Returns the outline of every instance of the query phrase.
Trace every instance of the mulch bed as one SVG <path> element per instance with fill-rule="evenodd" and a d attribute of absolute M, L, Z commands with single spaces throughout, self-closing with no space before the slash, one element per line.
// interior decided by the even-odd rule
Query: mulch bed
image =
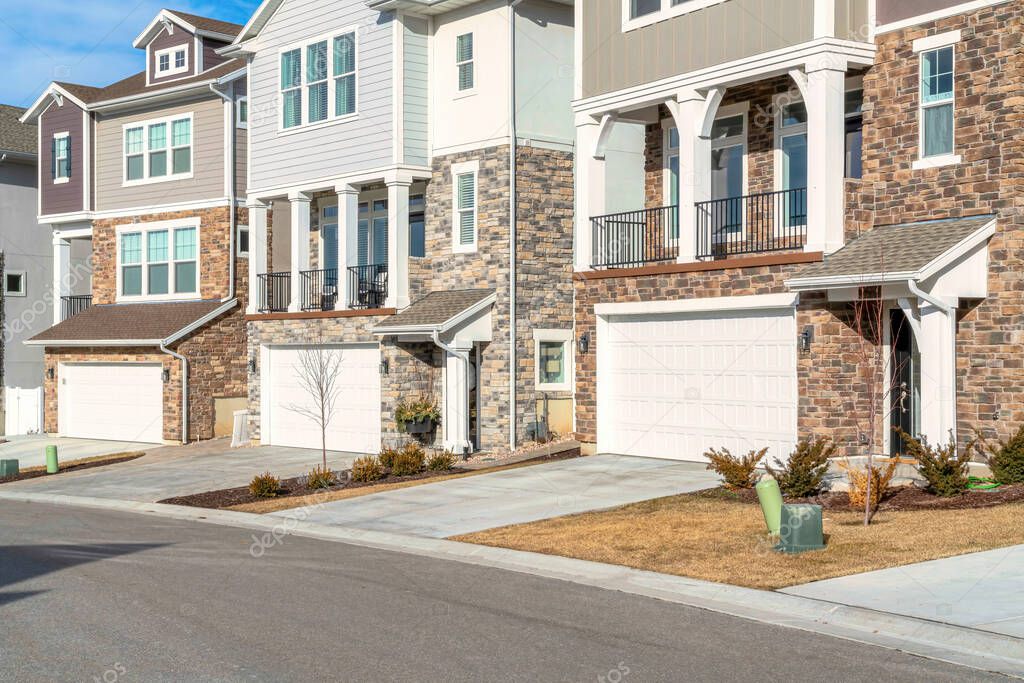
<path fill-rule="evenodd" d="M 877 511 L 895 511 L 965 509 L 987 508 L 1010 503 L 1024 502 L 1024 483 L 1004 486 L 992 491 L 970 491 L 960 495 L 951 497 L 939 497 L 915 486 L 906 486 L 892 489 L 886 493 Z M 759 504 L 756 491 L 752 489 L 733 491 L 720 487 L 694 492 L 695 496 L 753 504 Z M 851 509 L 848 494 L 844 492 L 823 493 L 815 497 L 799 499 L 786 499 L 786 503 L 807 503 L 821 505 L 824 510 L 836 509 L 847 510 Z"/>
<path fill-rule="evenodd" d="M 138 453 L 133 453 L 120 457 L 83 463 L 79 464 L 60 465 L 59 471 L 54 475 L 48 475 L 44 468 L 32 471 L 24 471 L 14 476 L 4 477 L 0 478 L 0 484 L 48 476 L 56 476 L 63 473 L 88 469 L 126 462 L 137 459 L 146 454 L 143 451 Z"/>

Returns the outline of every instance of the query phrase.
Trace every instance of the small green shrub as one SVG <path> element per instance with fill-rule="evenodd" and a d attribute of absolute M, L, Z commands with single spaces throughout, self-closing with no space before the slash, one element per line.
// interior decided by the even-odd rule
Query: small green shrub
<path fill-rule="evenodd" d="M 990 443 L 979 435 L 977 440 L 980 445 L 980 450 L 985 457 L 995 480 L 1004 485 L 1020 483 L 1024 483 L 1024 425 L 1021 425 L 1017 432 L 1006 441 L 998 441 L 994 444 Z"/>
<path fill-rule="evenodd" d="M 277 496 L 281 487 L 279 478 L 274 476 L 269 472 L 254 476 L 249 485 L 249 491 L 252 496 L 259 498 L 272 498 Z"/>
<path fill-rule="evenodd" d="M 396 455 L 391 467 L 391 473 L 396 476 L 407 476 L 421 473 L 424 470 L 426 457 L 423 447 L 419 443 L 412 442 L 403 447 Z"/>
<path fill-rule="evenodd" d="M 446 471 L 454 468 L 457 461 L 457 456 L 450 450 L 436 452 L 429 457 L 426 464 L 427 469 L 431 471 Z"/>
<path fill-rule="evenodd" d="M 363 483 L 376 481 L 381 479 L 385 476 L 385 472 L 377 457 L 373 456 L 367 456 L 354 460 L 351 470 L 351 477 L 353 481 Z"/>
<path fill-rule="evenodd" d="M 378 456 L 378 460 L 381 466 L 390 470 L 393 466 L 394 461 L 398 454 L 397 450 L 389 447 L 385 447 L 380 452 Z"/>
<path fill-rule="evenodd" d="M 423 397 L 410 401 L 401 401 L 396 407 L 395 414 L 395 418 L 400 428 L 404 431 L 406 424 L 413 422 L 418 422 L 425 419 L 430 419 L 436 424 L 440 422 L 441 412 L 439 407 L 436 402 L 428 398 Z"/>
<path fill-rule="evenodd" d="M 829 460 L 836 451 L 836 445 L 828 437 L 809 437 L 800 441 L 785 464 L 776 458 L 774 468 L 766 463 L 765 468 L 770 475 L 776 479 L 783 494 L 792 498 L 803 498 L 814 495 L 820 491 L 829 466 Z"/>
<path fill-rule="evenodd" d="M 961 494 L 967 489 L 971 454 L 974 449 L 974 442 L 969 443 L 966 448 L 959 452 L 955 438 L 951 431 L 949 443 L 934 448 L 924 439 L 919 440 L 900 430 L 896 431 L 904 441 L 907 454 L 918 462 L 917 471 L 928 481 L 928 490 L 938 496 L 949 497 Z"/>
<path fill-rule="evenodd" d="M 337 482 L 337 475 L 329 469 L 324 469 L 320 466 L 316 466 L 307 476 L 306 484 L 309 489 L 323 489 L 333 487 Z"/>
<path fill-rule="evenodd" d="M 711 462 L 707 465 L 707 469 L 716 471 L 724 480 L 726 488 L 733 489 L 749 489 L 754 487 L 757 482 L 755 471 L 758 464 L 765 456 L 768 450 L 767 446 L 759 451 L 751 450 L 747 455 L 739 457 L 732 455 L 728 449 L 724 448 L 720 450 L 710 449 L 703 455 Z"/>

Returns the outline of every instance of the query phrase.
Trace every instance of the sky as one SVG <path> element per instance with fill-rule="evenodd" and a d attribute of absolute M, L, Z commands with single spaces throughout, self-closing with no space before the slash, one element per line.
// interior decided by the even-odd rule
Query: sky
<path fill-rule="evenodd" d="M 55 80 L 95 86 L 104 86 L 137 72 L 144 68 L 144 51 L 132 47 L 131 43 L 163 7 L 244 25 L 259 4 L 257 0 L 0 0 L 0 64 L 5 65 L 5 72 L 0 81 L 0 103 L 26 107 L 31 105 L 49 83 Z"/>

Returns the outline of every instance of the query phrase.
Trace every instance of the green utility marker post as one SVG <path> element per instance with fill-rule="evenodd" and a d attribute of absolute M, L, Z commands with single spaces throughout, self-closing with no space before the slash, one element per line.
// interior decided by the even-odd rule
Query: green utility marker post
<path fill-rule="evenodd" d="M 46 448 L 46 470 L 48 474 L 53 474 L 59 472 L 57 449 L 57 445 L 48 445 Z"/>
<path fill-rule="evenodd" d="M 781 522 L 781 512 L 783 504 L 783 498 L 778 484 L 775 478 L 771 476 L 764 476 L 755 487 L 768 530 L 771 535 L 779 535 Z"/>

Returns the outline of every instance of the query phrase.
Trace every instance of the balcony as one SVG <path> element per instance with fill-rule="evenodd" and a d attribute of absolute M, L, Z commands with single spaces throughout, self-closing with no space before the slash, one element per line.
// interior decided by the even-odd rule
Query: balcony
<path fill-rule="evenodd" d="M 259 313 L 266 313 L 287 312 L 291 297 L 291 272 L 276 272 L 258 274 L 257 309 Z"/>
<path fill-rule="evenodd" d="M 677 206 L 662 207 L 600 216 L 592 219 L 592 240 L 593 252 L 592 267 L 597 268 L 632 268 L 654 263 L 675 261 L 678 256 L 678 243 L 679 227 Z"/>
<path fill-rule="evenodd" d="M 388 291 L 388 269 L 387 264 L 373 264 L 348 267 L 348 289 L 349 295 L 348 308 L 358 310 L 376 309 L 385 307 Z"/>
<path fill-rule="evenodd" d="M 338 272 L 336 268 L 300 271 L 301 293 L 301 309 L 306 312 L 313 311 L 329 311 L 334 310 L 338 299 Z"/>
<path fill-rule="evenodd" d="M 61 321 L 65 320 L 85 310 L 91 306 L 92 295 L 68 295 L 66 296 L 61 296 Z"/>

